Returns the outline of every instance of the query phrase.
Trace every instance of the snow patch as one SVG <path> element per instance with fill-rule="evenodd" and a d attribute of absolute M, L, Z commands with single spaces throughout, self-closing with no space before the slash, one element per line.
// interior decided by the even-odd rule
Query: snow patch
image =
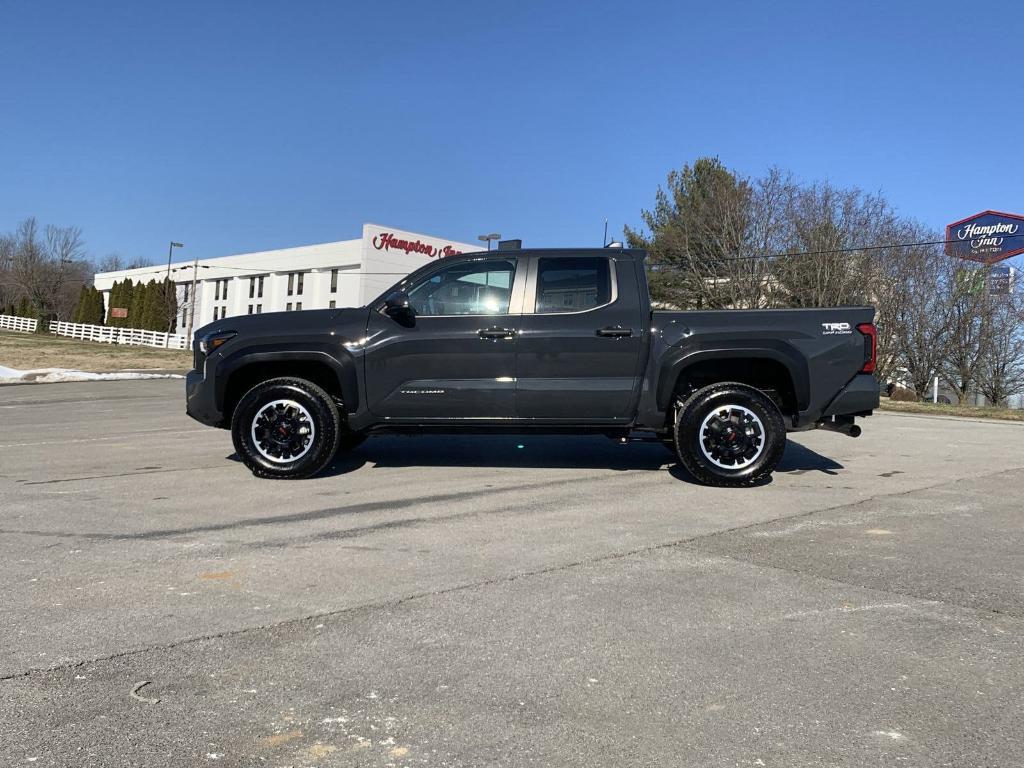
<path fill-rule="evenodd" d="M 118 380 L 163 379 L 179 379 L 184 378 L 181 374 L 145 373 L 133 371 L 121 371 L 105 373 L 98 373 L 58 368 L 49 368 L 22 370 L 7 367 L 0 365 L 0 383 L 26 382 L 45 383 Z"/>

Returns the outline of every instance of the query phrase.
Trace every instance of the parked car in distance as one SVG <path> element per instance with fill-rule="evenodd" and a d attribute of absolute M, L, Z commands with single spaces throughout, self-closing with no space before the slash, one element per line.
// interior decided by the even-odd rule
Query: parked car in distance
<path fill-rule="evenodd" d="M 619 440 L 646 439 L 664 442 L 694 478 L 708 485 L 751 486 L 771 474 L 782 457 L 788 431 L 822 427 L 857 437 L 855 417 L 870 415 L 879 403 L 879 389 L 874 377 L 876 335 L 871 307 L 775 310 L 652 311 L 641 250 L 610 248 L 480 252 L 439 259 L 410 274 L 366 307 L 227 317 L 196 331 L 194 368 L 186 380 L 188 414 L 206 425 L 230 428 L 238 455 L 257 477 L 306 478 L 323 469 L 340 450 L 349 450 L 374 432 L 599 432 Z"/>

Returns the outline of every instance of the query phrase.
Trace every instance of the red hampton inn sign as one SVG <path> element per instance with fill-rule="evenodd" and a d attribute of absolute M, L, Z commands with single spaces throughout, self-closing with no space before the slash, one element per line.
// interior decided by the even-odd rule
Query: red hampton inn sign
<path fill-rule="evenodd" d="M 444 257 L 458 255 L 463 252 L 449 244 L 441 247 L 431 245 L 418 239 L 414 240 L 402 239 L 389 232 L 383 232 L 374 236 L 372 243 L 375 249 L 386 251 L 397 250 L 408 254 L 413 253 L 420 254 L 430 257 Z"/>
<path fill-rule="evenodd" d="M 946 249 L 949 254 L 961 258 L 990 265 L 1024 253 L 1024 216 L 994 211 L 986 211 L 948 225 L 946 229 Z"/>

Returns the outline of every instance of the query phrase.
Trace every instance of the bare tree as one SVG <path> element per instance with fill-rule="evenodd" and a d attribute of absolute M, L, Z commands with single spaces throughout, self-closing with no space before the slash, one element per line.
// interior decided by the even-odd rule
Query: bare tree
<path fill-rule="evenodd" d="M 12 235 L 6 236 L 0 249 L 9 265 L 7 279 L 17 295 L 27 297 L 35 312 L 42 317 L 70 318 L 76 305 L 81 286 L 91 276 L 91 267 L 86 260 L 80 230 L 74 227 L 47 226 L 41 235 L 35 218 L 29 218 L 22 222 Z"/>
<path fill-rule="evenodd" d="M 144 257 L 137 257 L 127 260 L 117 253 L 110 253 L 95 263 L 95 271 L 100 273 L 105 272 L 111 272 L 153 266 L 155 262 Z"/>
<path fill-rule="evenodd" d="M 933 246 L 918 246 L 901 249 L 903 269 L 899 277 L 903 285 L 890 298 L 895 302 L 886 308 L 886 316 L 891 319 L 887 334 L 893 338 L 898 360 L 906 371 L 911 385 L 920 398 L 927 393 L 930 383 L 939 370 L 944 358 L 944 347 L 947 333 L 946 322 L 947 309 L 942 299 L 941 283 L 944 254 Z"/>
<path fill-rule="evenodd" d="M 917 375 L 918 386 L 928 381 L 936 366 L 937 343 L 944 329 L 944 321 L 936 302 L 938 259 L 942 256 L 935 248 L 927 246 L 876 248 L 865 254 L 864 273 L 868 303 L 876 307 L 875 322 L 878 330 L 876 376 L 883 384 L 912 369 Z M 878 233 L 879 243 L 897 244 L 934 241 L 938 239 L 936 233 L 914 221 L 899 219 Z M 917 394 L 925 394 L 922 388 Z"/>
<path fill-rule="evenodd" d="M 992 331 L 992 304 L 988 291 L 986 269 L 967 264 L 962 260 L 948 256 L 944 259 L 940 285 L 941 299 L 945 305 L 946 331 L 944 342 L 943 377 L 950 385 L 961 404 L 966 403 L 969 393 L 976 387 L 979 372 L 983 363 Z"/>
<path fill-rule="evenodd" d="M 1024 298 L 1019 293 L 1005 296 L 991 296 L 991 325 L 981 365 L 977 373 L 977 388 L 992 405 L 1003 405 L 1008 397 L 1024 392 Z"/>
<path fill-rule="evenodd" d="M 904 228 L 885 199 L 878 195 L 867 194 L 856 188 L 842 189 L 823 182 L 793 188 L 785 209 L 787 235 L 786 252 L 803 254 L 776 259 L 773 280 L 776 291 L 773 303 L 784 306 L 805 306 L 809 307 L 859 305 L 867 303 L 871 297 L 871 276 L 875 271 L 876 253 L 856 249 L 889 242 Z"/>

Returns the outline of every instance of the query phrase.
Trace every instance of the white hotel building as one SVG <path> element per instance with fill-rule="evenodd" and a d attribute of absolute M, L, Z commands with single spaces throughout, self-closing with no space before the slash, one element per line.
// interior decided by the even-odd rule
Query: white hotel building
<path fill-rule="evenodd" d="M 480 250 L 479 246 L 372 224 L 364 224 L 361 238 L 313 245 L 205 259 L 194 262 L 176 262 L 172 264 L 171 278 L 177 285 L 179 312 L 177 332 L 182 333 L 221 318 L 245 314 L 363 306 L 407 274 L 436 258 Z M 134 282 L 164 279 L 167 270 L 151 266 L 96 274 L 94 284 L 104 295 L 104 306 L 108 311 L 110 290 L 115 282 L 130 278 Z M 191 288 L 194 273 L 196 282 L 194 295 Z"/>

